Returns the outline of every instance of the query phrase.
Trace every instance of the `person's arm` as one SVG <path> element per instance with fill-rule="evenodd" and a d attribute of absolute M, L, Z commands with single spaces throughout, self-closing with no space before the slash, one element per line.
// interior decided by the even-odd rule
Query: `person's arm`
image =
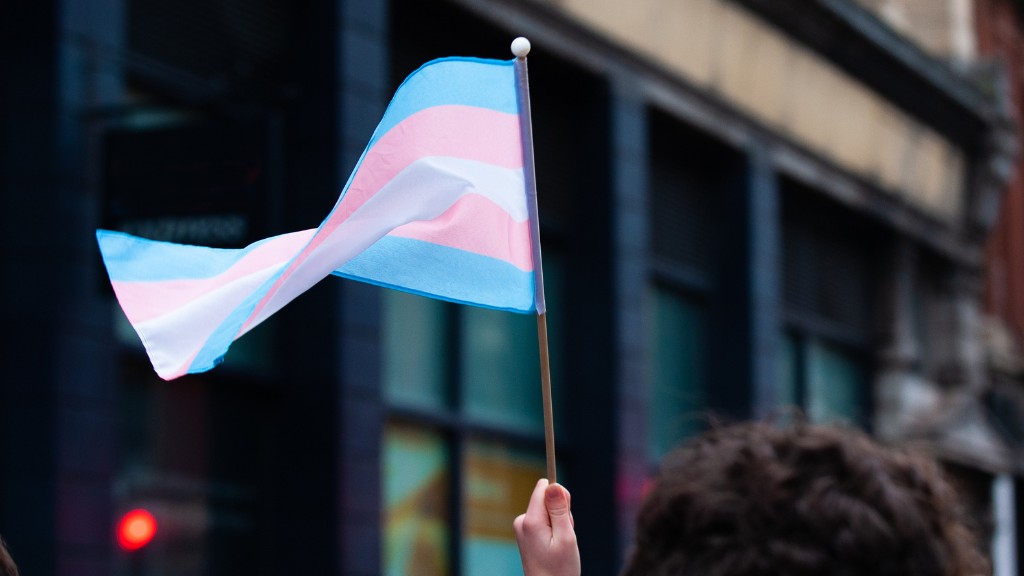
<path fill-rule="evenodd" d="M 520 553 L 525 576 L 579 576 L 581 572 L 580 558 L 570 508 L 570 496 L 567 490 L 559 484 L 549 484 L 546 479 L 541 479 L 535 487 L 526 512 L 515 519 L 513 524 Z"/>

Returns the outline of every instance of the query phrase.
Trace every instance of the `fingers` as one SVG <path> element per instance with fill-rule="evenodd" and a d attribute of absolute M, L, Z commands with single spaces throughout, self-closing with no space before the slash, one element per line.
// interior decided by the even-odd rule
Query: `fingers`
<path fill-rule="evenodd" d="M 571 538 L 575 540 L 574 525 L 570 510 L 570 496 L 567 490 L 559 484 L 547 485 L 544 491 L 545 503 L 552 531 L 552 538 L 558 540 Z"/>
<path fill-rule="evenodd" d="M 548 514 L 545 501 L 545 491 L 549 485 L 548 480 L 542 478 L 537 483 L 531 497 L 526 513 L 527 521 L 537 522 L 538 524 L 543 523 L 549 525 Z"/>
<path fill-rule="evenodd" d="M 532 493 L 526 512 L 515 518 L 513 525 L 517 538 L 521 538 L 527 531 L 536 535 L 541 527 L 550 527 L 550 532 L 544 531 L 545 536 L 553 538 L 564 537 L 571 534 L 574 538 L 574 521 L 571 511 L 571 495 L 561 484 L 549 484 L 548 479 L 539 479 Z"/>
<path fill-rule="evenodd" d="M 545 479 L 541 479 L 537 483 L 532 493 L 526 512 L 515 518 L 513 525 L 525 576 L 580 576 L 580 561 L 570 508 L 570 494 L 561 485 L 551 484 Z"/>
<path fill-rule="evenodd" d="M 513 525 L 517 539 L 521 541 L 526 537 L 527 532 L 532 534 L 537 532 L 540 527 L 549 527 L 550 523 L 544 501 L 544 494 L 549 482 L 545 479 L 540 479 L 531 495 L 526 512 L 515 518 Z"/>

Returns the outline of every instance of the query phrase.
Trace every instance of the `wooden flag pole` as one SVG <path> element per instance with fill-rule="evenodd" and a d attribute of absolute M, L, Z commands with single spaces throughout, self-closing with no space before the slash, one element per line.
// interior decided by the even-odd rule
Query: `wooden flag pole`
<path fill-rule="evenodd" d="M 514 64 L 519 112 L 524 169 L 524 175 L 528 200 L 527 205 L 530 219 L 533 263 L 535 282 L 535 303 L 537 314 L 545 439 L 547 476 L 550 483 L 557 482 L 555 458 L 555 448 L 548 339 L 543 282 L 543 270 L 540 247 L 536 184 L 534 160 L 528 77 L 526 59 L 531 47 L 527 38 L 519 37 L 512 42 L 511 49 L 516 58 Z"/>
<path fill-rule="evenodd" d="M 555 458 L 555 446 L 553 422 L 553 413 L 547 331 L 546 312 L 537 315 L 538 339 L 540 351 L 540 365 L 542 389 L 547 475 L 550 483 L 557 482 Z"/>

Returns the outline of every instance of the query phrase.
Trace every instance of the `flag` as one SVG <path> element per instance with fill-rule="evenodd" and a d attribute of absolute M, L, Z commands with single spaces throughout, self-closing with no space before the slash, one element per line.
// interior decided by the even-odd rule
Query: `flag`
<path fill-rule="evenodd" d="M 118 301 L 142 341 L 158 376 L 168 380 L 187 374 L 206 371 L 220 363 L 232 342 L 330 274 L 455 302 L 523 313 L 536 312 L 543 293 L 535 288 L 535 274 L 514 61 L 448 58 L 429 62 L 408 77 L 396 93 L 329 215 L 317 228 L 268 238 L 241 249 L 219 249 L 154 241 L 107 230 L 96 231 L 100 251 Z"/>

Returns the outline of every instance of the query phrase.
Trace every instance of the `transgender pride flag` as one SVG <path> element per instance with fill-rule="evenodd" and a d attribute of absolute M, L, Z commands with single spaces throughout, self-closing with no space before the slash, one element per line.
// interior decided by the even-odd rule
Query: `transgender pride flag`
<path fill-rule="evenodd" d="M 155 370 L 164 380 L 211 369 L 221 361 L 232 342 L 330 274 L 451 301 L 524 313 L 543 311 L 543 290 L 535 284 L 535 234 L 530 214 L 535 212 L 535 198 L 528 198 L 525 177 L 523 143 L 514 61 L 450 58 L 429 62 L 411 75 L 399 88 L 330 214 L 318 228 L 269 238 L 242 249 L 218 249 L 153 241 L 107 230 L 97 230 L 99 246 L 118 301 L 143 342 Z"/>

